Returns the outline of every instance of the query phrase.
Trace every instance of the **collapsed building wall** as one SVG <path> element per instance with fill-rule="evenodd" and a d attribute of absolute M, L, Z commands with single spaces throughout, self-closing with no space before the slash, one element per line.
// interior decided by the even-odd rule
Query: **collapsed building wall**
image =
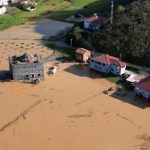
<path fill-rule="evenodd" d="M 12 63 L 12 59 L 10 57 L 9 60 L 9 66 L 10 72 L 12 76 L 13 80 L 25 80 L 40 79 L 44 79 L 44 63 L 42 58 L 41 56 L 39 57 L 40 61 L 36 62 L 32 62 L 20 63 Z"/>

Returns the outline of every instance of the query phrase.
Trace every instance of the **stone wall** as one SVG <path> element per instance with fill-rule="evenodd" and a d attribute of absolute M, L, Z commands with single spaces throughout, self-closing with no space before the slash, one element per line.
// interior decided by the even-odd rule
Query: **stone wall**
<path fill-rule="evenodd" d="M 42 63 L 34 63 L 32 64 L 12 64 L 11 63 L 10 68 L 13 78 L 13 80 L 22 80 L 35 78 L 34 79 L 40 78 L 38 79 L 44 79 L 44 64 Z"/>

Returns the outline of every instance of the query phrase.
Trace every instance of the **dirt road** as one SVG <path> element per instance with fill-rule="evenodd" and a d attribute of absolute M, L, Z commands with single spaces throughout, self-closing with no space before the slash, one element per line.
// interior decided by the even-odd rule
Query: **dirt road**
<path fill-rule="evenodd" d="M 72 27 L 73 25 L 74 24 L 58 21 L 47 19 L 43 19 L 43 20 L 31 22 L 24 25 L 18 26 L 13 27 L 3 31 L 0 31 L 0 39 L 17 39 L 34 40 L 38 40 L 45 39 L 47 40 L 50 35 L 55 35 L 58 31 L 62 30 L 67 27 Z"/>

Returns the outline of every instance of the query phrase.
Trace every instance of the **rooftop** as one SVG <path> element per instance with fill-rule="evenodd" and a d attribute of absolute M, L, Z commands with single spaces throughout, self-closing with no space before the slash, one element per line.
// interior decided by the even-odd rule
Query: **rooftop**
<path fill-rule="evenodd" d="M 88 52 L 88 53 L 92 53 L 88 50 L 83 48 L 78 48 L 76 51 L 76 53 L 84 54 Z"/>
<path fill-rule="evenodd" d="M 135 74 L 131 74 L 126 80 L 129 82 L 133 83 L 137 83 L 141 81 L 144 77 L 144 75 Z"/>
<path fill-rule="evenodd" d="M 92 60 L 103 63 L 108 65 L 115 64 L 120 67 L 123 68 L 126 66 L 126 63 L 123 62 L 119 60 L 119 58 L 112 56 L 111 56 L 107 54 L 99 54 L 95 55 L 93 58 L 92 56 Z"/>
<path fill-rule="evenodd" d="M 38 63 L 42 63 L 43 61 L 42 57 L 40 56 L 42 55 L 38 55 L 36 54 L 32 55 L 28 53 L 24 53 L 23 55 L 19 56 L 13 55 L 15 56 L 9 57 L 9 60 L 12 65 L 13 64 L 29 64 Z"/>
<path fill-rule="evenodd" d="M 138 83 L 136 84 L 136 88 L 137 87 L 146 91 L 150 92 L 150 76 L 147 77 Z"/>
<path fill-rule="evenodd" d="M 91 23 L 97 23 L 101 21 L 103 21 L 104 17 L 95 15 L 96 16 L 93 16 L 86 18 L 86 22 L 87 21 Z"/>

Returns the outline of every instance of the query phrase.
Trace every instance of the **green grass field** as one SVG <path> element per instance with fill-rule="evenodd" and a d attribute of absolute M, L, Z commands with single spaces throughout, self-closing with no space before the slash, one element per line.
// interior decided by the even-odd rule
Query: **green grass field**
<path fill-rule="evenodd" d="M 14 25 L 18 25 L 23 24 L 30 20 L 38 19 L 47 15 L 52 14 L 51 18 L 56 19 L 63 19 L 79 12 L 87 13 L 88 14 L 92 13 L 96 11 L 96 12 L 100 11 L 101 6 L 103 6 L 107 0 L 39 0 L 38 3 L 36 10 L 32 12 L 22 11 L 16 8 L 9 8 L 10 10 L 5 14 L 0 16 L 0 30 L 2 30 Z"/>
<path fill-rule="evenodd" d="M 117 83 L 120 79 L 121 78 L 117 76 L 113 76 L 111 77 L 106 77 L 106 80 L 110 81 L 108 82 L 116 83 L 117 85 Z"/>
<path fill-rule="evenodd" d="M 101 12 L 102 9 L 101 8 L 109 1 L 107 0 L 74 0 L 69 7 L 65 8 L 62 10 L 58 11 L 53 14 L 52 18 L 61 20 L 66 18 L 77 13 L 81 13 L 85 15 L 87 15 L 91 14 L 95 12 Z"/>

